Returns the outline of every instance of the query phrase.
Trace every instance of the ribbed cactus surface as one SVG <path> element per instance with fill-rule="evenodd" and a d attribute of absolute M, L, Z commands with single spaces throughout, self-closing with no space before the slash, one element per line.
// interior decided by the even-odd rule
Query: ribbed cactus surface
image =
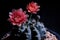
<path fill-rule="evenodd" d="M 24 24 L 20 27 L 14 29 L 9 33 L 8 33 L 5 35 L 9 34 L 11 35 L 6 38 L 4 39 L 9 39 L 16 40 L 20 39 L 21 40 L 40 40 L 45 36 L 46 30 L 46 29 L 43 23 L 40 23 L 42 22 L 31 20 L 33 21 L 29 21 L 27 25 L 27 23 Z"/>

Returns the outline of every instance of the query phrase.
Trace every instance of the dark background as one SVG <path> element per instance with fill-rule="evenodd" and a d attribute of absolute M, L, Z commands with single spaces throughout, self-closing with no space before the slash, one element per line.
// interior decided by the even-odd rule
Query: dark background
<path fill-rule="evenodd" d="M 59 20 L 60 16 L 59 15 L 59 9 L 58 11 L 59 7 L 58 5 L 60 5 L 55 2 L 51 1 L 48 1 L 44 0 L 46 1 L 40 0 L 32 0 L 38 3 L 41 7 L 40 9 L 41 9 L 38 13 L 41 17 L 41 19 L 40 20 L 46 25 L 44 26 L 58 33 L 59 35 L 60 33 L 59 31 L 60 29 L 59 23 L 60 25 Z M 5 33 L 9 31 L 11 30 L 9 29 L 11 29 L 13 25 L 8 22 L 7 20 L 9 16 L 8 17 L 9 12 L 13 9 L 16 9 L 23 8 L 24 11 L 26 6 L 29 2 L 33 1 L 31 0 L 3 0 L 1 1 L 0 2 L 0 34 Z"/>

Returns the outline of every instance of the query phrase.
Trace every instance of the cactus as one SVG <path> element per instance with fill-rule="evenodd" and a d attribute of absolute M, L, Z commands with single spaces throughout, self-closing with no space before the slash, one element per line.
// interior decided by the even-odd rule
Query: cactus
<path fill-rule="evenodd" d="M 11 30 L 11 31 L 7 33 L 1 38 L 1 40 L 5 40 L 6 39 L 7 40 L 11 39 L 11 40 L 41 40 L 45 36 L 45 33 L 46 33 L 46 29 L 43 23 L 42 23 L 39 20 L 40 20 L 40 16 L 39 15 L 37 15 L 37 20 L 34 19 L 32 19 L 32 14 L 37 14 L 37 13 L 40 9 L 39 10 L 40 6 L 36 2 L 32 2 L 27 5 L 27 10 L 28 12 L 31 13 L 31 15 L 29 15 L 29 17 L 27 16 L 26 11 L 23 11 L 22 8 L 16 10 L 15 9 L 12 12 L 9 12 L 9 19 L 8 20 L 9 20 L 9 22 L 11 22 L 14 26 L 19 26 L 16 28 L 16 27 L 14 27 L 14 29 Z M 30 18 L 29 18 L 30 17 Z"/>
<path fill-rule="evenodd" d="M 36 22 L 36 20 L 35 21 L 33 20 L 32 21 L 29 21 L 28 26 L 26 25 L 27 23 L 23 24 L 21 27 L 18 27 L 18 30 L 13 32 L 13 31 L 12 31 L 9 33 L 9 36 L 8 35 L 6 37 L 8 38 L 10 36 L 12 37 L 11 35 L 16 36 L 18 37 L 18 40 L 22 36 L 22 37 L 25 37 L 25 40 L 41 40 L 43 36 L 44 37 L 46 32 L 46 28 L 44 27 L 44 24 L 38 21 Z M 3 37 L 1 40 L 3 39 L 7 39 Z M 23 33 L 25 36 L 23 36 Z M 23 40 L 24 38 L 22 39 Z M 34 22 L 35 22 L 35 23 Z M 14 32 L 15 32 L 15 33 Z M 7 34 L 8 34 L 8 33 Z M 13 34 L 14 34 L 14 35 Z"/>

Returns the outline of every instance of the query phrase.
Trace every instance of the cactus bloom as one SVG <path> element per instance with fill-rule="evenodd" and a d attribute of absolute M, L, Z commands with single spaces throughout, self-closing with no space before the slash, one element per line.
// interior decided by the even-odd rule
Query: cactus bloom
<path fill-rule="evenodd" d="M 34 2 L 32 2 L 28 4 L 27 7 L 28 12 L 35 14 L 37 14 L 37 11 L 41 10 L 40 9 L 39 10 L 40 6 L 38 6 L 38 4 Z"/>
<path fill-rule="evenodd" d="M 9 21 L 14 25 L 18 25 L 18 26 L 25 22 L 26 22 L 27 18 L 27 15 L 25 13 L 27 12 L 24 11 L 23 13 L 23 10 L 21 8 L 17 10 L 13 10 L 13 11 L 9 13 Z"/>

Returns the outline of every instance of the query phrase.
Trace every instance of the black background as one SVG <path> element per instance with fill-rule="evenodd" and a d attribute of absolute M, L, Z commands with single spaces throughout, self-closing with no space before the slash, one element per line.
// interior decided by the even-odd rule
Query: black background
<path fill-rule="evenodd" d="M 44 23 L 45 27 L 46 27 L 60 34 L 59 29 L 60 31 L 60 28 L 59 23 L 60 25 L 59 20 L 60 16 L 59 15 L 59 9 L 58 11 L 59 7 L 58 5 L 60 5 L 53 1 L 48 1 L 44 0 L 46 1 L 40 0 L 33 0 L 34 1 L 38 3 L 41 7 L 39 12 L 38 13 L 41 17 L 41 19 L 40 20 Z M 13 25 L 8 22 L 7 20 L 9 16 L 8 17 L 9 12 L 13 9 L 16 9 L 23 8 L 24 11 L 26 9 L 26 5 L 30 2 L 33 1 L 31 0 L 3 0 L 1 1 L 0 2 L 0 34 L 7 32 L 11 29 Z"/>

